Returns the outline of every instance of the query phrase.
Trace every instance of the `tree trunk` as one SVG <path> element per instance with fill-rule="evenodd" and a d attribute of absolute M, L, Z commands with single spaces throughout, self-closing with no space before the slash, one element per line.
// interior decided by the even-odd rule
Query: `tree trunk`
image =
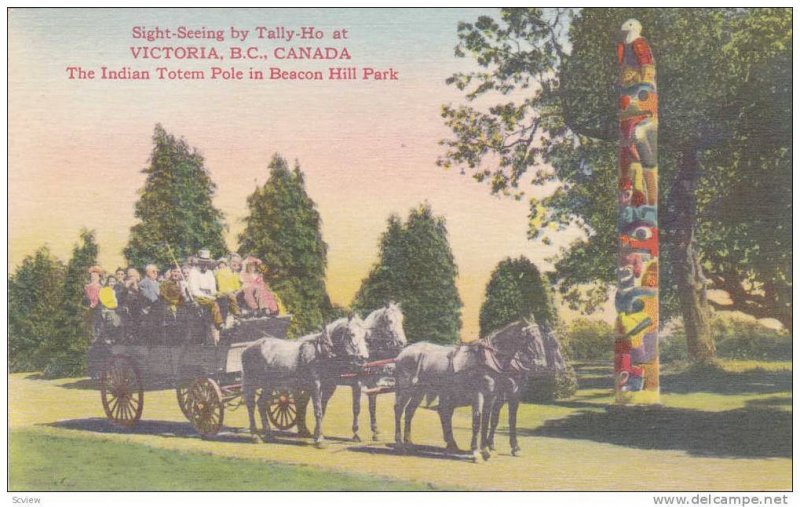
<path fill-rule="evenodd" d="M 666 243 L 670 249 L 673 273 L 678 291 L 678 298 L 686 335 L 689 358 L 694 361 L 706 361 L 713 358 L 716 350 L 711 332 L 709 318 L 709 306 L 706 293 L 706 280 L 703 274 L 698 255 L 694 247 L 695 243 L 696 204 L 695 189 L 699 171 L 696 149 L 687 149 L 682 154 L 679 170 L 669 196 L 666 225 L 669 237 Z"/>

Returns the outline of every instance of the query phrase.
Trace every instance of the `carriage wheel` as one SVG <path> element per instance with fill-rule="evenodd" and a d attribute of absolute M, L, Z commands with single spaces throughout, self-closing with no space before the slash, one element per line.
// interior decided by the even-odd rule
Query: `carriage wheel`
<path fill-rule="evenodd" d="M 221 391 L 215 381 L 207 378 L 194 380 L 189 390 L 187 403 L 189 412 L 189 418 L 192 425 L 202 436 L 212 436 L 218 433 L 223 424 L 224 414 L 224 408 Z"/>
<path fill-rule="evenodd" d="M 129 357 L 122 355 L 115 355 L 108 360 L 99 377 L 102 403 L 104 411 L 109 420 L 116 425 L 128 428 L 133 427 L 142 416 L 144 397 L 143 387 L 138 369 Z"/>
<path fill-rule="evenodd" d="M 297 421 L 297 408 L 294 396 L 291 390 L 282 389 L 280 390 L 274 390 L 268 401 L 267 410 L 270 422 L 279 430 L 287 430 L 293 427 Z"/>
<path fill-rule="evenodd" d="M 176 395 L 178 404 L 181 411 L 186 418 L 191 421 L 191 413 L 189 405 L 188 398 L 189 392 L 192 384 L 192 380 L 181 380 L 178 384 L 176 388 Z"/>

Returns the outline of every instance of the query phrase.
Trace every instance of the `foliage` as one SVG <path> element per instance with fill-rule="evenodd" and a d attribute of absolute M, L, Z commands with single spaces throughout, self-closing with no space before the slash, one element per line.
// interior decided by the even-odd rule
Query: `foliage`
<path fill-rule="evenodd" d="M 9 363 L 11 371 L 40 370 L 47 377 L 77 376 L 84 373 L 86 353 L 91 340 L 91 314 L 84 300 L 84 287 L 88 280 L 88 268 L 96 264 L 98 251 L 94 231 L 82 230 L 79 243 L 73 248 L 72 257 L 66 266 L 59 260 L 51 255 L 47 247 L 42 247 L 32 256 L 26 257 L 14 274 L 9 277 Z"/>
<path fill-rule="evenodd" d="M 212 201 L 216 186 L 212 181 L 201 154 L 183 139 L 177 139 L 159 124 L 155 128 L 153 136 L 154 147 L 150 159 L 150 166 L 142 170 L 147 177 L 139 200 L 135 206 L 135 217 L 140 221 L 131 228 L 129 241 L 123 252 L 130 264 L 141 267 L 149 263 L 154 263 L 162 267 L 174 264 L 168 249 L 168 245 L 178 259 L 194 255 L 201 248 L 209 249 L 214 259 L 228 253 L 223 237 L 223 213 L 214 207 Z"/>
<path fill-rule="evenodd" d="M 9 371 L 26 371 L 43 370 L 57 351 L 54 346 L 59 338 L 65 274 L 65 266 L 43 246 L 32 255 L 27 256 L 8 281 L 9 355 Z"/>
<path fill-rule="evenodd" d="M 454 135 L 441 142 L 447 150 L 439 160 L 441 167 L 467 167 L 475 179 L 489 183 L 492 192 L 521 198 L 527 185 L 553 185 L 557 190 L 542 200 L 530 199 L 530 237 L 545 239 L 547 231 L 575 224 L 587 232 L 587 239 L 573 244 L 556 263 L 560 287 L 569 306 L 593 312 L 613 282 L 616 250 L 616 172 L 617 128 L 614 47 L 621 22 L 633 16 L 642 22 L 657 59 L 661 118 L 659 164 L 662 193 L 667 194 L 688 151 L 697 153 L 700 166 L 691 198 L 697 203 L 677 203 L 679 208 L 696 211 L 697 245 L 710 282 L 732 293 L 735 308 L 759 316 L 773 316 L 791 326 L 791 246 L 791 109 L 786 99 L 791 96 L 791 9 L 603 9 L 580 10 L 503 9 L 499 21 L 483 16 L 474 23 L 459 23 L 456 56 L 471 56 L 482 69 L 466 74 L 455 74 L 448 82 L 464 92 L 468 105 L 444 106 L 441 114 Z M 670 253 L 661 251 L 662 318 L 673 316 L 678 309 Z"/>
<path fill-rule="evenodd" d="M 711 320 L 711 327 L 717 350 L 717 355 L 721 358 L 755 360 L 790 360 L 792 356 L 792 336 L 784 330 L 777 330 L 766 326 L 754 320 L 717 313 Z M 661 337 L 660 346 L 660 355 L 663 362 L 687 360 L 687 356 L 685 344 L 685 332 L 680 323 L 675 323 L 668 334 Z"/>
<path fill-rule="evenodd" d="M 573 367 L 568 365 L 566 371 L 562 372 L 551 372 L 534 375 L 531 376 L 526 389 L 523 395 L 523 399 L 528 402 L 539 403 L 569 398 L 576 393 L 578 386 L 576 373 Z"/>
<path fill-rule="evenodd" d="M 480 311 L 480 335 L 484 336 L 512 322 L 533 316 L 537 324 L 555 325 L 556 312 L 551 300 L 548 286 L 535 265 L 528 259 L 522 256 L 517 259 L 506 258 L 496 266 L 486 287 L 485 298 Z"/>
<path fill-rule="evenodd" d="M 576 360 L 610 360 L 612 354 L 613 342 L 615 335 L 613 327 L 605 321 L 591 320 L 584 318 L 577 318 L 569 324 L 567 331 L 568 352 L 571 359 Z"/>
<path fill-rule="evenodd" d="M 409 342 L 428 341 L 439 343 L 458 342 L 461 325 L 461 302 L 455 283 L 457 268 L 448 242 L 446 225 L 443 217 L 436 217 L 428 203 L 411 210 L 405 223 L 396 215 L 389 217 L 386 230 L 380 241 L 379 259 L 359 288 L 352 305 L 355 310 L 365 314 L 378 308 L 391 301 L 400 302 L 404 316 L 404 329 Z"/>
<path fill-rule="evenodd" d="M 304 176 L 298 164 L 291 171 L 284 158 L 276 154 L 269 165 L 270 174 L 265 184 L 257 188 L 247 199 L 249 213 L 245 220 L 245 229 L 239 236 L 239 251 L 244 255 L 253 255 L 264 261 L 267 269 L 265 278 L 294 318 L 288 334 L 295 337 L 319 329 L 328 319 L 332 308 L 325 284 L 325 272 L 327 264 L 327 246 L 321 235 L 321 219 L 315 203 L 306 193 Z"/>
<path fill-rule="evenodd" d="M 60 353 L 51 358 L 44 372 L 45 376 L 73 376 L 81 374 L 85 371 L 86 352 L 91 342 L 91 313 L 85 302 L 84 287 L 88 280 L 88 269 L 92 266 L 97 264 L 98 246 L 95 239 L 95 232 L 83 229 L 80 234 L 80 243 L 75 245 L 72 252 L 72 256 L 66 267 L 61 316 L 59 339 L 59 345 Z"/>

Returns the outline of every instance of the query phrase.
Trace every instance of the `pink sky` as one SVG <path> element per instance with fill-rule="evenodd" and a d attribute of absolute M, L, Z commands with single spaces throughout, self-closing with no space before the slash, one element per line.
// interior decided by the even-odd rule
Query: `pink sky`
<path fill-rule="evenodd" d="M 477 316 L 486 282 L 496 263 L 507 256 L 527 255 L 542 268 L 550 267 L 544 260 L 576 236 L 573 232 L 561 233 L 550 247 L 526 240 L 527 204 L 490 196 L 487 188 L 464 176 L 434 166 L 443 149 L 436 143 L 449 133 L 439 116 L 440 104 L 460 101 L 459 92 L 443 82 L 453 72 L 467 69 L 468 61 L 452 57 L 458 20 L 475 20 L 478 10 L 140 10 L 11 10 L 9 28 L 9 202 L 10 269 L 45 242 L 57 256 L 66 260 L 82 226 L 97 230 L 101 263 L 110 269 L 122 263 L 121 252 L 134 221 L 133 206 L 144 180 L 140 170 L 147 165 L 153 128 L 157 122 L 201 151 L 219 189 L 213 203 L 225 213 L 230 229 L 226 237 L 232 250 L 246 212 L 245 199 L 267 176 L 267 166 L 274 152 L 299 163 L 306 175 L 307 190 L 317 204 L 323 220 L 323 237 L 329 245 L 328 289 L 334 302 L 347 305 L 376 258 L 378 241 L 390 212 L 404 214 L 426 199 L 437 214 L 446 216 L 452 248 L 460 271 L 458 285 L 464 304 L 464 337 L 477 334 Z M 130 56 L 129 46 L 143 44 L 130 38 L 133 25 L 160 26 L 224 27 L 284 24 L 288 26 L 313 25 L 328 31 L 344 26 L 350 31 L 353 60 L 343 64 L 397 69 L 400 79 L 393 82 L 277 82 L 267 81 L 125 82 L 68 80 L 66 65 L 150 68 L 157 66 L 182 66 L 174 62 L 141 63 Z M 327 68 L 330 63 L 279 63 L 287 69 Z M 198 68 L 233 64 L 228 62 L 201 62 Z"/>

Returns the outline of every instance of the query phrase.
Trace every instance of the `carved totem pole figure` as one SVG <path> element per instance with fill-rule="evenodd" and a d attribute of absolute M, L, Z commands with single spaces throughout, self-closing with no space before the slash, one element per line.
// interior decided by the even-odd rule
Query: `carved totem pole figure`
<path fill-rule="evenodd" d="M 620 139 L 619 168 L 619 251 L 615 305 L 618 313 L 614 349 L 615 390 L 617 403 L 638 404 L 657 403 L 659 398 L 658 319 L 659 306 L 658 281 L 658 175 L 657 156 L 658 102 L 655 65 L 649 44 L 641 35 L 642 27 L 636 19 L 630 19 L 621 26 L 623 39 L 617 46 L 619 69 L 619 117 Z"/>

